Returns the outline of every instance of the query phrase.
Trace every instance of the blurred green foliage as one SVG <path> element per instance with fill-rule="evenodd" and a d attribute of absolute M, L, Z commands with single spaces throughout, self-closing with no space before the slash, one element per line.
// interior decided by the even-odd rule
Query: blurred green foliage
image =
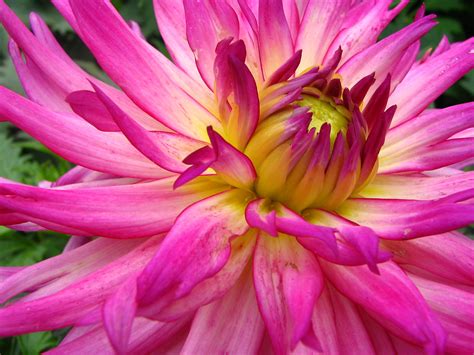
<path fill-rule="evenodd" d="M 53 154 L 46 148 L 23 133 L 6 124 L 0 124 L 0 176 L 30 184 L 36 184 L 42 180 L 54 181 L 71 167 L 70 164 Z M 0 226 L 0 265 L 14 266 L 29 265 L 59 253 L 65 245 L 67 238 L 50 232 L 28 233 L 12 232 Z M 87 71 L 100 78 L 106 78 L 89 52 L 54 8 L 48 0 L 5 0 L 21 18 L 26 23 L 30 12 L 36 12 L 46 21 L 68 53 Z M 439 25 L 424 38 L 422 43 L 423 51 L 434 49 L 444 34 L 452 41 L 458 41 L 471 37 L 474 32 L 474 8 L 472 0 L 426 0 L 426 13 L 437 13 Z M 165 47 L 156 26 L 151 0 L 113 0 L 114 4 L 126 19 L 138 22 L 148 41 L 156 47 L 166 53 Z M 0 354 L 16 354 L 34 355 L 55 346 L 65 333 L 65 331 L 38 333 L 0 340 Z M 474 72 L 471 72 L 437 100 L 436 106 L 442 107 L 474 100 Z M 7 36 L 4 30 L 0 28 L 0 84 L 21 93 L 23 92 L 7 53 Z M 413 0 L 402 13 L 386 30 L 382 36 L 387 36 L 410 23 L 422 2 Z M 473 230 L 466 229 L 467 234 L 472 234 Z"/>

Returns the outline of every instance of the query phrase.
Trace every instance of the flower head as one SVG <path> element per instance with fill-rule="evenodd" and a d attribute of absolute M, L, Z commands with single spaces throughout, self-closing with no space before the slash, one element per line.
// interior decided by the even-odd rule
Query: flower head
<path fill-rule="evenodd" d="M 434 17 L 420 10 L 411 25 L 378 42 L 380 33 L 409 1 L 403 1 L 390 10 L 391 1 L 247 0 L 155 0 L 159 28 L 173 60 L 169 60 L 145 42 L 135 25 L 130 27 L 106 0 L 52 0 L 119 89 L 88 75 L 69 59 L 38 15 L 31 14 L 31 33 L 1 0 L 0 21 L 11 36 L 9 50 L 28 99 L 0 87 L 0 118 L 19 127 L 77 166 L 50 186 L 32 187 L 1 179 L 0 184 L 0 224 L 19 230 L 47 229 L 73 235 L 63 254 L 25 268 L 1 268 L 0 299 L 3 303 L 24 292 L 28 294 L 0 309 L 0 335 L 4 336 L 73 326 L 63 343 L 50 353 L 177 353 L 189 354 L 291 352 L 340 354 L 473 352 L 472 245 L 471 241 L 454 231 L 474 221 L 473 190 L 474 173 L 461 171 L 473 158 L 474 103 L 439 109 L 428 108 L 434 99 L 474 66 L 474 40 L 451 44 L 445 38 L 434 51 L 418 59 L 420 40 L 435 24 Z"/>

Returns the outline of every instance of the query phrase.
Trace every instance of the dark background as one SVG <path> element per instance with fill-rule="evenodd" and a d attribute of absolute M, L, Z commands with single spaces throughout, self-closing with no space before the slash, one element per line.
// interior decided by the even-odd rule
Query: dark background
<path fill-rule="evenodd" d="M 59 158 L 29 136 L 4 123 L 0 127 L 0 176 L 35 185 L 42 180 L 55 180 L 70 168 L 70 164 Z M 10 231 L 0 226 L 0 265 L 5 266 L 29 265 L 59 253 L 67 241 L 68 237 L 48 232 L 30 233 L 28 234 Z M 474 0 L 426 0 L 427 13 L 437 13 L 439 24 L 422 41 L 423 53 L 430 48 L 435 48 L 444 33 L 452 41 L 461 41 L 474 35 Z M 51 4 L 49 0 L 5 0 L 26 23 L 29 13 L 33 11 L 41 15 L 48 24 L 66 50 L 84 69 L 101 78 L 106 78 L 95 62 L 92 56 Z M 166 51 L 156 26 L 151 0 L 118 0 L 113 2 L 125 18 L 137 21 L 148 41 L 161 50 Z M 66 331 L 38 333 L 0 340 L 0 354 L 37 354 L 56 345 L 64 335 Z M 435 107 L 444 107 L 474 100 L 474 71 L 472 71 L 440 97 L 435 103 Z M 0 28 L 0 84 L 21 93 L 23 92 L 7 54 L 7 34 Z M 386 36 L 411 22 L 422 1 L 412 1 L 382 35 Z M 472 236 L 472 229 L 465 232 Z"/>

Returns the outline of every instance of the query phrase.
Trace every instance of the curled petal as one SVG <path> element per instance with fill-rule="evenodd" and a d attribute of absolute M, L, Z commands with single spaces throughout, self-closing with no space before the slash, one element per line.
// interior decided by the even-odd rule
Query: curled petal
<path fill-rule="evenodd" d="M 145 317 L 162 321 L 173 321 L 192 313 L 200 307 L 204 305 L 212 302 L 222 297 L 236 284 L 249 261 L 254 251 L 255 244 L 258 234 L 256 231 L 251 229 L 244 235 L 231 241 L 231 253 L 229 259 L 221 270 L 213 276 L 206 279 L 196 285 L 188 295 L 178 299 L 172 294 L 161 297 L 148 306 L 141 307 L 139 314 Z"/>
<path fill-rule="evenodd" d="M 245 201 L 249 194 L 241 190 L 231 190 L 213 196 L 198 202 L 188 208 L 178 217 L 157 253 L 138 280 L 138 297 L 141 304 L 150 304 L 158 298 L 170 291 L 177 298 L 183 297 L 191 291 L 193 287 L 205 279 L 214 275 L 221 270 L 229 258 L 231 250 L 230 241 L 234 238 L 243 234 L 248 230 L 244 217 Z M 178 248 L 181 253 L 175 253 Z"/>

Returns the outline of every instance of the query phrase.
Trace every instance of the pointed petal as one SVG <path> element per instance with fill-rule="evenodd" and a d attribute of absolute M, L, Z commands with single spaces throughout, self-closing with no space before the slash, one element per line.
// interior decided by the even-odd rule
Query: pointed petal
<path fill-rule="evenodd" d="M 427 147 L 444 141 L 455 134 L 463 131 L 474 126 L 474 103 L 466 103 L 442 109 L 429 110 L 416 118 L 389 130 L 386 137 L 384 146 L 379 154 L 383 159 L 392 155 L 398 155 L 415 149 L 419 147 Z"/>
<path fill-rule="evenodd" d="M 341 266 L 320 260 L 321 266 L 325 274 L 338 290 L 350 299 L 361 306 L 376 320 L 383 326 L 399 337 L 423 346 L 432 351 L 443 351 L 445 338 L 443 329 L 430 310 L 419 292 L 403 271 L 393 262 L 387 262 L 379 265 L 380 275 L 375 274 L 360 266 L 350 267 Z"/>
<path fill-rule="evenodd" d="M 42 73 L 41 69 L 37 67 L 35 63 L 28 58 L 23 59 L 20 49 L 14 41 L 9 40 L 8 50 L 17 74 L 23 88 L 28 97 L 33 101 L 55 111 L 62 112 L 71 112 L 71 109 L 64 99 L 67 93 L 64 89 L 58 86 Z"/>
<path fill-rule="evenodd" d="M 150 304 L 160 296 L 170 292 L 177 298 L 184 296 L 191 291 L 193 287 L 205 279 L 214 275 L 223 267 L 229 258 L 231 250 L 230 240 L 244 233 L 248 230 L 244 217 L 245 201 L 249 194 L 241 190 L 231 190 L 213 196 L 198 202 L 188 208 L 178 217 L 157 253 L 138 280 L 139 284 L 138 297 L 142 305 Z M 175 250 L 181 250 L 178 255 Z"/>
<path fill-rule="evenodd" d="M 407 241 L 392 241 L 383 243 L 394 253 L 394 261 L 406 269 L 413 273 L 429 273 L 453 282 L 461 283 L 470 286 L 474 286 L 474 265 L 471 258 L 474 254 L 474 243 L 469 238 L 458 232 L 452 232 L 443 234 L 430 236 L 425 238 L 419 238 Z"/>
<path fill-rule="evenodd" d="M 0 336 L 10 336 L 24 333 L 57 329 L 73 325 L 89 314 L 99 311 L 103 301 L 127 280 L 129 276 L 141 271 L 154 254 L 159 243 L 163 239 L 159 237 L 149 239 L 130 252 L 67 287 L 45 297 L 34 298 L 34 294 L 0 309 Z"/>
<path fill-rule="evenodd" d="M 260 104 L 256 84 L 251 73 L 243 61 L 236 57 L 230 55 L 229 62 L 230 70 L 233 86 L 233 97 L 234 105 L 230 117 L 226 127 L 227 132 L 230 137 L 233 137 L 231 141 L 237 148 L 244 149 L 252 136 L 258 124 L 260 115 L 259 108 Z"/>
<path fill-rule="evenodd" d="M 28 292 L 35 290 L 34 296 L 30 294 L 29 299 L 43 297 L 51 294 L 70 285 L 90 273 L 103 267 L 129 252 L 143 242 L 142 240 L 127 240 L 119 241 L 102 238 L 92 241 L 88 244 L 24 268 L 12 275 L 6 280 L 0 284 L 0 302 L 3 303 L 23 292 Z"/>
<path fill-rule="evenodd" d="M 379 172 L 385 174 L 390 173 L 411 172 L 428 171 L 450 166 L 459 163 L 470 160 L 474 157 L 474 138 L 459 138 L 455 139 L 451 139 L 429 146 L 425 146 L 410 150 L 395 156 L 382 157 L 379 162 Z"/>
<path fill-rule="evenodd" d="M 53 230 L 67 233 L 68 228 L 76 229 L 74 235 L 99 236 L 104 236 L 112 238 L 135 238 L 154 235 L 169 230 L 178 214 L 190 204 L 204 197 L 223 190 L 212 184 L 197 182 L 177 191 L 172 190 L 173 178 L 129 185 L 70 190 L 50 189 L 44 189 L 22 185 L 0 184 L 0 206 L 21 214 L 30 220 Z"/>
<path fill-rule="evenodd" d="M 415 284 L 429 305 L 433 310 L 439 319 L 441 324 L 448 333 L 446 351 L 454 353 L 472 353 L 474 350 L 474 345 L 472 341 L 474 337 L 474 297 L 472 292 L 465 291 L 454 287 L 412 275 L 409 277 Z"/>
<path fill-rule="evenodd" d="M 470 39 L 466 41 L 453 46 L 448 50 L 429 61 L 413 68 L 395 90 L 392 94 L 389 101 L 389 106 L 395 104 L 402 104 L 397 111 L 392 123 L 392 128 L 414 117 L 420 113 L 442 93 L 461 77 L 474 67 L 474 39 Z M 434 85 L 427 87 L 426 82 L 436 83 Z"/>
<path fill-rule="evenodd" d="M 311 311 L 322 288 L 322 276 L 316 258 L 292 239 L 284 236 L 273 238 L 263 234 L 258 239 L 254 257 L 254 281 L 259 308 L 270 336 L 275 353 L 280 354 L 286 353 L 297 345 L 307 333 L 311 325 Z"/>
<path fill-rule="evenodd" d="M 127 353 L 137 306 L 136 299 L 137 286 L 136 285 L 136 277 L 132 277 L 122 284 L 106 301 L 103 307 L 102 313 L 104 326 L 112 346 L 117 354 L 122 355 Z"/>
<path fill-rule="evenodd" d="M 258 4 L 259 10 L 258 20 L 259 26 L 259 45 L 262 65 L 265 77 L 268 78 L 284 63 L 293 55 L 294 50 L 290 30 L 283 10 L 282 0 L 260 0 Z"/>
<path fill-rule="evenodd" d="M 408 0 L 404 0 L 392 9 L 388 9 L 393 0 L 381 0 L 383 1 L 371 2 L 367 1 L 361 2 L 358 6 L 354 6 L 347 14 L 343 24 L 342 29 L 338 34 L 327 51 L 327 53 L 334 53 L 340 46 L 342 49 L 342 54 L 341 63 L 343 64 L 347 59 L 352 57 L 357 53 L 368 47 L 376 42 L 378 37 L 385 28 L 402 9 L 408 4 Z"/>
<path fill-rule="evenodd" d="M 166 47 L 172 58 L 174 63 L 194 79 L 198 81 L 202 79 L 197 69 L 195 59 L 192 51 L 189 45 L 186 35 L 186 25 L 184 7 L 182 1 L 168 0 L 153 0 L 154 10 L 158 25 L 160 34 L 166 45 Z"/>
<path fill-rule="evenodd" d="M 213 66 L 216 55 L 215 50 L 220 41 L 230 37 L 237 39 L 239 34 L 239 25 L 237 17 L 233 9 L 225 1 L 213 1 L 183 0 L 186 23 L 186 33 L 189 45 L 193 51 L 199 72 L 210 89 L 214 88 L 214 77 Z"/>
<path fill-rule="evenodd" d="M 377 198 L 381 199 L 385 198 L 402 199 L 433 200 L 445 197 L 464 191 L 468 190 L 474 186 L 474 172 L 459 172 L 455 174 L 444 176 L 404 175 L 377 175 L 373 181 L 365 188 L 359 192 L 361 196 L 368 198 Z"/>
<path fill-rule="evenodd" d="M 25 59 L 28 64 L 25 68 L 26 75 L 34 81 L 24 82 L 26 91 L 34 91 L 34 98 L 41 104 L 46 103 L 51 104 L 54 97 L 56 103 L 52 106 L 68 111 L 62 104 L 58 107 L 58 103 L 65 101 L 67 95 L 75 91 L 91 89 L 90 80 L 101 87 L 121 108 L 144 126 L 162 130 L 163 126 L 136 106 L 125 94 L 117 89 L 94 78 L 79 67 L 61 48 L 48 29 L 45 23 L 36 15 L 31 15 L 31 25 L 34 35 L 30 32 L 17 16 L 1 1 L 0 6 L 0 21 L 18 46 L 23 52 Z M 55 0 L 56 5 L 76 30 L 76 23 L 73 17 L 68 1 Z"/>
<path fill-rule="evenodd" d="M 298 35 L 295 47 L 303 50 L 301 63 L 298 71 L 300 72 L 312 67 L 322 65 L 324 57 L 328 51 L 332 41 L 339 31 L 344 20 L 344 16 L 350 6 L 350 1 L 344 0 L 327 1 L 321 0 L 309 0 L 301 21 L 301 26 Z M 336 49 L 329 53 L 333 54 Z"/>
<path fill-rule="evenodd" d="M 416 41 L 429 31 L 436 24 L 433 20 L 434 16 L 428 16 L 419 20 L 399 31 L 369 47 L 348 60 L 338 71 L 344 79 L 344 86 L 351 87 L 364 77 L 375 71 L 377 81 L 381 82 L 388 74 L 392 72 L 395 66 L 408 48 Z M 400 102 L 390 103 L 390 105 L 402 104 Z"/>
<path fill-rule="evenodd" d="M 388 239 L 409 239 L 429 235 L 437 234 L 463 227 L 474 221 L 473 206 L 468 203 L 464 204 L 440 200 L 434 201 L 398 200 L 392 199 L 348 199 L 338 211 L 340 215 L 360 225 L 366 226 L 374 230 L 380 237 Z M 472 192 L 466 194 L 466 198 L 460 197 L 462 199 L 468 199 Z"/>
<path fill-rule="evenodd" d="M 76 91 L 70 94 L 65 99 L 75 113 L 82 117 L 88 122 L 101 131 L 110 132 L 116 132 L 121 130 L 117 125 L 108 111 L 94 92 L 83 90 L 80 91 Z"/>
<path fill-rule="evenodd" d="M 175 133 L 159 132 L 150 133 L 142 127 L 124 112 L 99 88 L 93 84 L 98 97 L 102 102 L 117 125 L 128 139 L 130 143 L 148 158 L 159 166 L 167 170 L 175 172 L 180 172 L 184 171 L 186 167 L 182 160 L 192 152 L 203 147 L 205 143 Z"/>
<path fill-rule="evenodd" d="M 217 119 L 206 109 L 202 105 L 210 104 L 211 99 L 202 87 L 177 68 L 161 54 L 143 41 L 137 41 L 134 34 L 109 2 L 89 0 L 81 1 L 71 0 L 70 3 L 80 29 L 80 34 L 102 67 L 109 75 L 127 94 L 135 102 L 144 110 L 175 131 L 194 138 L 204 137 L 206 127 L 210 125 L 219 125 Z M 100 19 L 92 14 L 101 13 Z"/>
<path fill-rule="evenodd" d="M 208 130 L 210 139 L 216 155 L 216 159 L 211 166 L 224 180 L 233 186 L 249 190 L 251 190 L 256 178 L 256 171 L 250 159 L 223 139 L 220 135 L 211 129 Z"/>
<path fill-rule="evenodd" d="M 158 178 L 171 175 L 169 173 L 161 169 L 143 156 L 119 134 L 99 131 L 77 117 L 69 114 L 61 114 L 53 112 L 18 95 L 4 88 L 0 88 L 0 116 L 31 135 L 40 141 L 53 151 L 69 161 L 91 169 L 129 177 Z"/>
<path fill-rule="evenodd" d="M 192 314 L 200 307 L 210 303 L 223 297 L 237 282 L 253 253 L 258 234 L 256 230 L 249 230 L 247 233 L 231 242 L 231 253 L 229 259 L 221 270 L 215 275 L 204 280 L 200 283 L 187 295 L 178 299 L 171 293 L 158 299 L 148 307 L 142 307 L 140 315 L 153 319 L 164 321 L 172 321 L 180 318 L 188 314 Z"/>
<path fill-rule="evenodd" d="M 166 323 L 153 321 L 143 318 L 136 318 L 133 325 L 132 329 L 130 342 L 128 348 L 129 353 L 140 354 L 146 354 L 160 349 L 160 354 L 167 355 L 175 355 L 177 352 L 173 349 L 174 341 L 180 339 L 183 333 L 187 333 L 187 324 L 190 320 L 190 317 L 184 317 L 178 321 Z M 117 354 L 110 343 L 104 328 L 95 326 L 88 331 L 65 343 L 64 341 L 57 347 L 46 352 L 47 355 L 78 355 L 86 353 L 90 354 L 113 355 Z"/>

